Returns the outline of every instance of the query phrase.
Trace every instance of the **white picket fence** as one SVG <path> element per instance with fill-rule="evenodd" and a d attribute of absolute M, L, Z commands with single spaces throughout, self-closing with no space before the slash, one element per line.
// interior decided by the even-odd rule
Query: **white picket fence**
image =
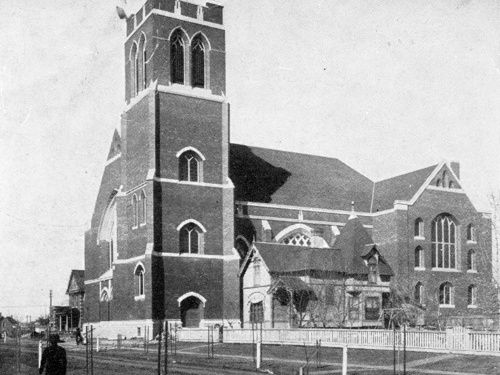
<path fill-rule="evenodd" d="M 317 340 L 321 340 L 321 346 L 332 347 L 347 345 L 352 348 L 383 349 L 392 349 L 395 343 L 397 348 L 402 348 L 405 342 L 407 350 L 418 351 L 435 351 L 465 353 L 476 353 L 500 355 L 500 332 L 476 332 L 461 328 L 455 328 L 442 331 L 407 330 L 405 334 L 401 329 L 395 332 L 391 330 L 365 330 L 343 329 L 264 329 L 260 330 L 244 329 L 230 329 L 224 328 L 222 338 L 224 343 L 249 343 L 260 341 L 265 344 L 300 345 L 315 345 Z M 189 329 L 183 328 L 177 332 L 179 341 L 195 341 L 202 342 L 207 341 L 207 329 Z M 218 337 L 218 330 L 214 333 L 214 337 Z"/>

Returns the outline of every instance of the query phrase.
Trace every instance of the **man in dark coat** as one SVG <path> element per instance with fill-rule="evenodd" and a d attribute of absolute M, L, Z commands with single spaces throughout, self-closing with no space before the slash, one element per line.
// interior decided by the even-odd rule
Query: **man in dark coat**
<path fill-rule="evenodd" d="M 49 337 L 49 346 L 45 348 L 42 354 L 41 365 L 39 370 L 39 374 L 42 374 L 45 368 L 45 375 L 66 375 L 67 361 L 66 353 L 65 349 L 57 345 L 60 342 L 65 342 L 60 340 L 59 335 L 55 334 L 51 334 Z"/>

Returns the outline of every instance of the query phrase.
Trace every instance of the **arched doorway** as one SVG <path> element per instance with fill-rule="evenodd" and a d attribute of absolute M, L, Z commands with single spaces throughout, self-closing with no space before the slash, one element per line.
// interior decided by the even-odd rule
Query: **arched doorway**
<path fill-rule="evenodd" d="M 204 303 L 200 299 L 195 296 L 190 296 L 180 301 L 180 309 L 182 325 L 183 327 L 192 328 L 198 328 L 202 319 L 204 315 Z"/>

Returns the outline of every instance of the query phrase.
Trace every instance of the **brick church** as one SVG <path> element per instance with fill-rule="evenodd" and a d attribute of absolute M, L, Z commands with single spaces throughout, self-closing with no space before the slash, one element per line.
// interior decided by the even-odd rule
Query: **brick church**
<path fill-rule="evenodd" d="M 91 324 L 103 335 L 143 336 L 146 328 L 154 331 L 161 319 L 189 327 L 203 327 L 211 323 L 236 327 L 267 318 L 280 289 L 295 293 L 314 293 L 313 278 L 320 272 L 359 281 L 359 289 L 346 291 L 351 299 L 357 299 L 356 325 L 378 317 L 387 296 L 396 288 L 406 302 L 419 306 L 428 322 L 441 316 L 484 318 L 491 304 L 491 222 L 488 216 L 476 210 L 461 186 L 459 164 L 445 162 L 382 181 L 373 181 L 336 159 L 234 144 L 230 142 L 229 105 L 225 94 L 225 35 L 222 5 L 198 0 L 147 0 L 138 13 L 126 17 L 125 61 L 126 103 L 119 130 L 114 133 L 89 229 L 85 235 L 85 324 Z M 257 279 L 258 266 L 266 272 L 267 278 Z M 293 319 L 283 319 L 293 326 Z"/>

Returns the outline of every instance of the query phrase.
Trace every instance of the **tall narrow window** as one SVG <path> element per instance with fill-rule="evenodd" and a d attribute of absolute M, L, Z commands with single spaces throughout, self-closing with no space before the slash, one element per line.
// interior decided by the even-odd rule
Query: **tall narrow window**
<path fill-rule="evenodd" d="M 138 48 L 136 43 L 134 43 L 130 54 L 130 79 L 131 95 L 134 96 L 136 95 L 138 91 L 137 78 L 139 73 L 138 70 Z"/>
<path fill-rule="evenodd" d="M 474 250 L 472 249 L 471 248 L 468 252 L 467 259 L 467 270 L 471 271 L 475 271 L 476 269 L 476 255 Z"/>
<path fill-rule="evenodd" d="M 476 304 L 476 294 L 477 294 L 476 290 L 476 286 L 472 285 L 471 284 L 468 288 L 468 305 L 471 306 L 475 306 Z"/>
<path fill-rule="evenodd" d="M 141 221 L 140 219 L 140 224 L 146 224 L 147 221 L 146 216 L 146 196 L 144 191 L 141 191 L 140 200 L 140 205 L 139 212 L 140 210 L 140 215 Z"/>
<path fill-rule="evenodd" d="M 452 269 L 456 268 L 456 225 L 450 216 L 445 214 L 442 214 L 435 219 L 432 223 L 431 233 L 432 249 L 432 267 L 437 268 Z"/>
<path fill-rule="evenodd" d="M 256 286 L 261 284 L 261 262 L 259 258 L 256 258 L 253 263 L 254 284 Z"/>
<path fill-rule="evenodd" d="M 419 246 L 418 245 L 415 249 L 415 268 L 423 268 L 425 267 L 424 262 L 424 250 Z"/>
<path fill-rule="evenodd" d="M 420 282 L 418 282 L 415 286 L 414 295 L 414 299 L 415 303 L 420 304 L 422 304 L 423 300 L 423 284 Z"/>
<path fill-rule="evenodd" d="M 138 227 L 139 219 L 139 218 L 138 197 L 134 194 L 132 200 L 133 219 L 133 228 Z"/>
<path fill-rule="evenodd" d="M 443 171 L 442 180 L 442 187 L 448 187 L 449 181 L 448 175 L 446 171 Z"/>
<path fill-rule="evenodd" d="M 414 223 L 414 237 L 423 238 L 424 236 L 424 223 L 422 219 L 421 218 L 417 218 Z"/>
<path fill-rule="evenodd" d="M 203 243 L 203 231 L 196 224 L 192 223 L 188 223 L 180 229 L 179 233 L 180 253 L 195 254 L 202 253 Z"/>
<path fill-rule="evenodd" d="M 184 84 L 184 50 L 185 46 L 181 31 L 179 30 L 172 35 L 170 44 L 171 64 L 171 79 L 172 83 Z"/>
<path fill-rule="evenodd" d="M 378 279 L 378 269 L 377 260 L 375 257 L 371 257 L 368 261 L 368 282 L 371 283 L 377 283 Z"/>
<path fill-rule="evenodd" d="M 193 87 L 205 87 L 205 53 L 206 53 L 204 44 L 203 44 L 201 36 L 196 36 L 192 42 L 192 49 L 191 53 L 192 57 L 192 83 Z"/>
<path fill-rule="evenodd" d="M 136 296 L 140 296 L 144 295 L 144 268 L 140 265 L 139 264 L 136 268 L 135 273 Z"/>
<path fill-rule="evenodd" d="M 140 88 L 144 90 L 147 86 L 147 59 L 146 46 L 146 42 L 144 34 L 143 33 L 139 42 L 140 66 L 141 73 L 140 80 Z"/>
<path fill-rule="evenodd" d="M 184 181 L 197 182 L 201 182 L 201 166 L 202 168 L 201 158 L 193 151 L 185 151 L 179 158 L 179 180 Z"/>
<path fill-rule="evenodd" d="M 367 297 L 365 301 L 365 319 L 368 320 L 378 320 L 380 317 L 380 302 L 378 297 Z"/>
<path fill-rule="evenodd" d="M 475 242 L 476 241 L 475 228 L 472 223 L 467 226 L 467 231 L 466 235 L 467 241 L 471 242 Z"/>
<path fill-rule="evenodd" d="M 439 304 L 441 305 L 448 306 L 452 306 L 453 304 L 453 294 L 452 296 L 453 289 L 452 285 L 450 283 L 446 282 L 446 283 L 441 284 L 439 288 Z"/>

